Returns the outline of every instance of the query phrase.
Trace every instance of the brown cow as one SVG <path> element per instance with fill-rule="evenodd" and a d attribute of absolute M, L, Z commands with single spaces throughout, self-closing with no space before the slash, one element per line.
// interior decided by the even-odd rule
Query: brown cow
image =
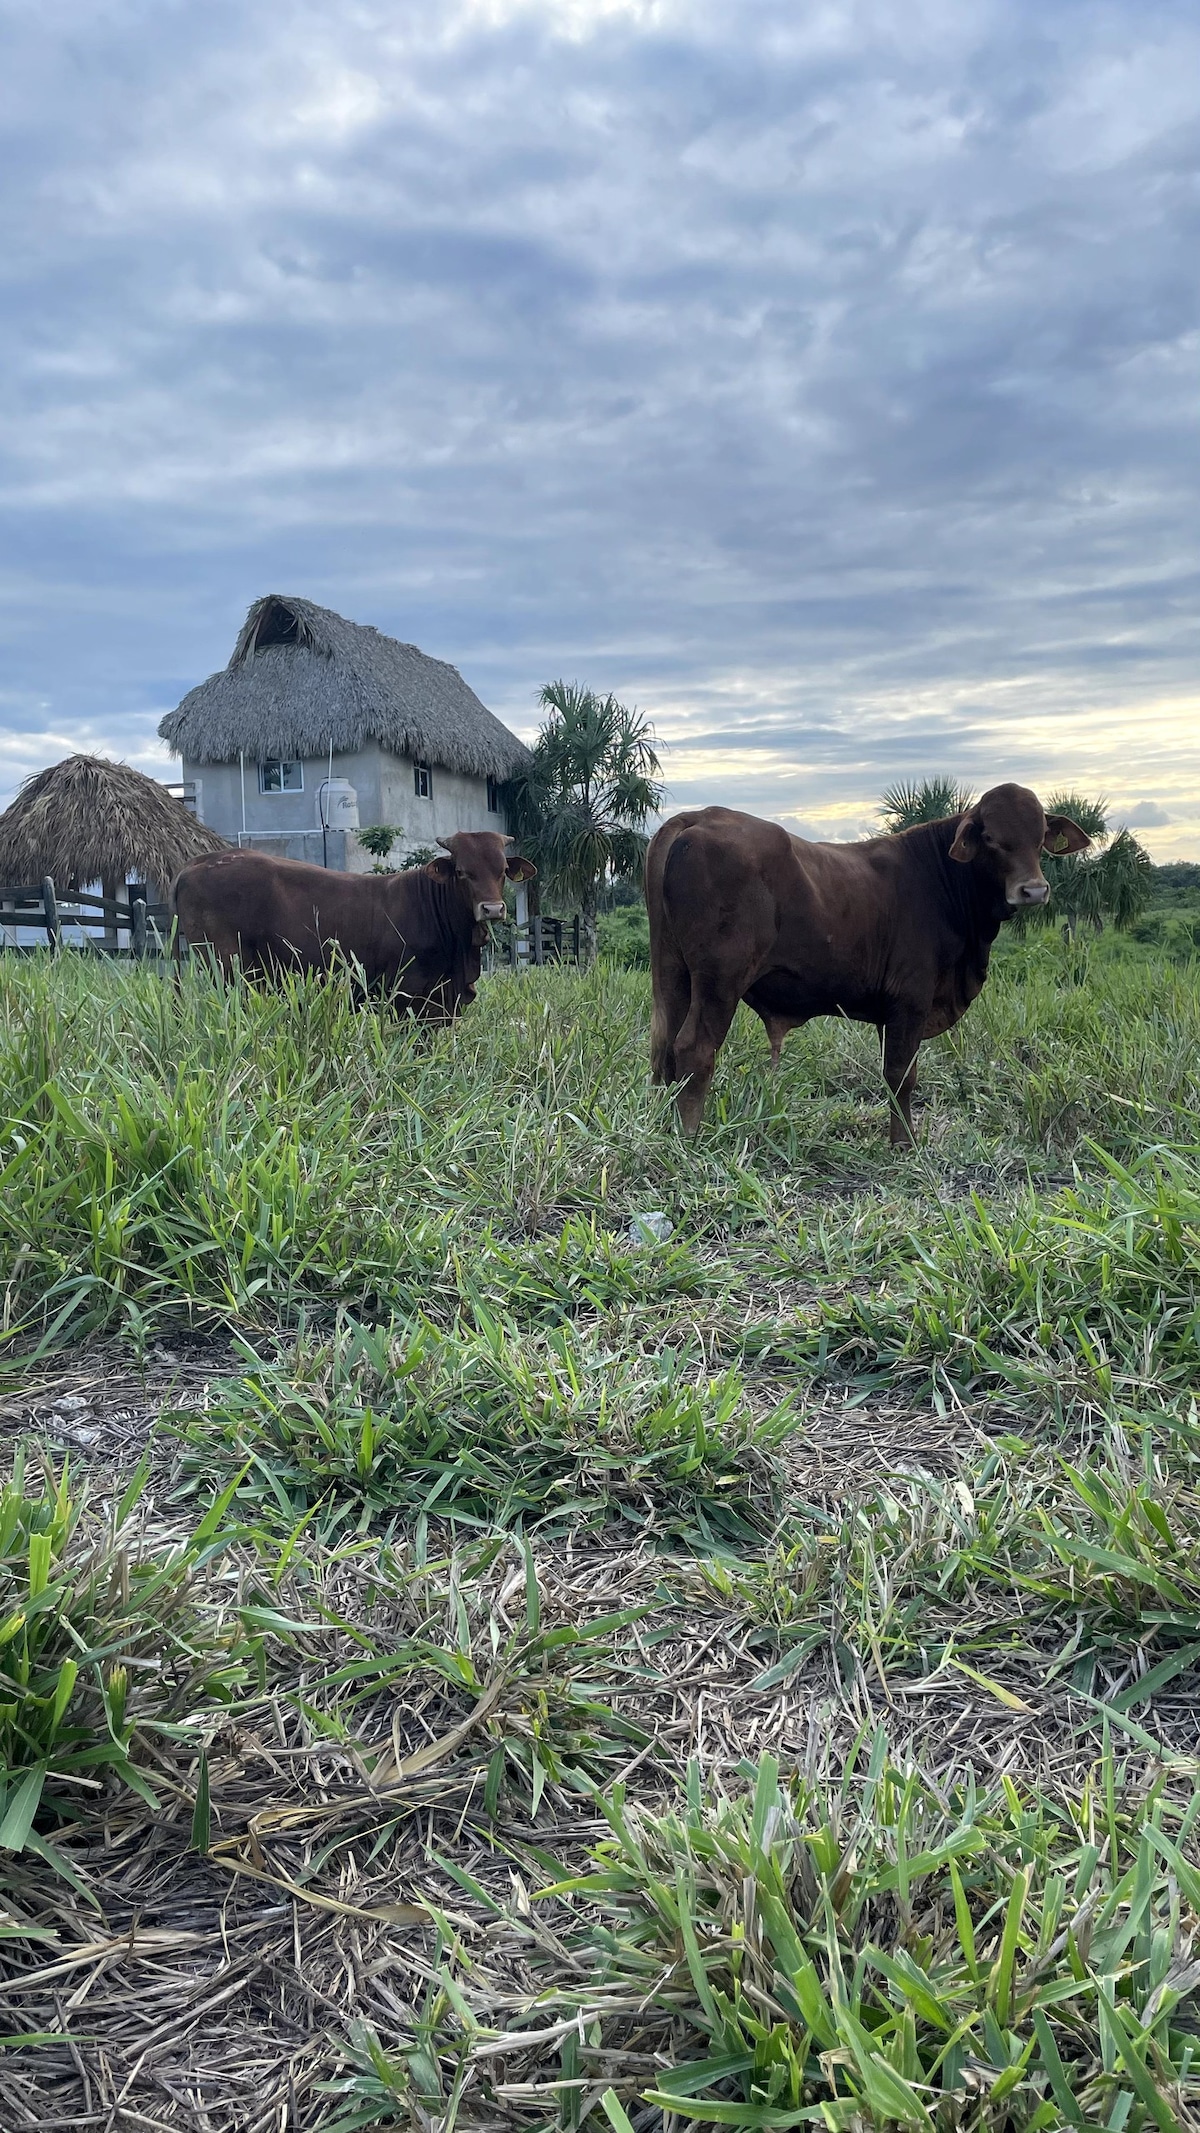
<path fill-rule="evenodd" d="M 1032 791 L 1008 783 L 989 790 L 971 809 L 951 818 L 848 845 L 807 842 L 770 823 L 718 806 L 678 815 L 659 828 L 647 852 L 646 877 L 654 1000 L 651 1065 L 655 1082 L 682 1083 L 677 1108 L 685 1131 L 697 1130 L 720 1048 L 742 999 L 766 1024 L 774 1064 L 787 1031 L 818 1015 L 836 1014 L 877 1025 L 882 1040 L 884 1078 L 892 1100 L 891 1141 L 913 1140 L 911 1110 L 919 1043 L 954 1026 L 984 985 L 993 941 L 1007 915 L 1050 895 L 1038 856 L 1042 850 L 1079 852 L 1090 838 L 1066 816 L 1047 816 Z"/>
<path fill-rule="evenodd" d="M 421 867 L 388 875 L 352 874 L 244 850 L 205 855 L 184 866 L 170 892 L 180 936 L 194 948 L 207 946 L 226 976 L 238 961 L 248 976 L 269 977 L 285 970 L 327 970 L 338 954 L 359 964 L 369 987 L 432 1019 L 446 1019 L 474 998 L 488 921 L 504 917 L 503 883 L 531 878 L 537 871 L 529 860 L 507 854 L 508 839 L 495 832 L 459 832 L 443 841 L 445 851 Z"/>

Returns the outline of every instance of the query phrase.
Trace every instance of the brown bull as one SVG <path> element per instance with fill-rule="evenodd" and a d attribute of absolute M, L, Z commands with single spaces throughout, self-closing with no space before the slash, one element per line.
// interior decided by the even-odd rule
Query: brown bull
<path fill-rule="evenodd" d="M 742 999 L 762 1018 L 775 1064 L 786 1032 L 820 1014 L 875 1023 L 882 1040 L 884 1078 L 892 1100 L 891 1142 L 913 1139 L 911 1116 L 919 1044 L 955 1025 L 984 985 L 992 944 L 1005 917 L 1050 895 L 1040 862 L 1040 851 L 1080 852 L 1091 840 L 1067 816 L 1047 816 L 1031 790 L 1005 783 L 953 818 L 848 845 L 814 843 L 790 835 L 780 826 L 720 807 L 679 814 L 658 830 L 647 852 L 646 881 L 653 983 L 652 1074 L 656 1082 L 681 1083 L 677 1108 L 685 1131 L 697 1130 L 720 1048 Z"/>
<path fill-rule="evenodd" d="M 227 976 L 237 962 L 250 977 L 270 977 L 287 970 L 325 972 L 338 957 L 359 964 L 369 987 L 430 1018 L 445 1019 L 474 998 L 488 922 L 504 917 L 504 881 L 528 879 L 537 871 L 529 860 L 507 854 L 509 840 L 494 832 L 458 832 L 444 842 L 445 851 L 421 867 L 388 875 L 352 875 L 247 850 L 208 854 L 184 866 L 170 892 L 180 938 L 194 948 L 207 948 Z"/>

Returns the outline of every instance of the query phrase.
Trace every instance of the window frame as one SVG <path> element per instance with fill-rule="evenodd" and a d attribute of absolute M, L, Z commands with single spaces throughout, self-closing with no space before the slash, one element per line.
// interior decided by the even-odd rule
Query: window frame
<path fill-rule="evenodd" d="M 259 759 L 258 766 L 258 787 L 260 795 L 266 797 L 279 797 L 304 791 L 303 759 L 277 759 Z M 274 786 L 266 784 L 266 772 L 273 767 L 281 774 L 279 784 Z M 293 784 L 284 783 L 284 773 L 292 768 L 298 772 L 298 782 Z"/>
<path fill-rule="evenodd" d="M 486 781 L 486 811 L 491 814 L 500 814 L 500 782 L 497 778 L 489 776 Z"/>
<path fill-rule="evenodd" d="M 428 761 L 414 760 L 414 787 L 415 797 L 427 800 L 432 800 L 432 769 Z"/>

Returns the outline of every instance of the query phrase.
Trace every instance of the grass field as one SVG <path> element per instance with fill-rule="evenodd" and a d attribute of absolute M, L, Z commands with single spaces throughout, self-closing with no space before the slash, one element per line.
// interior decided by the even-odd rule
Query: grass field
<path fill-rule="evenodd" d="M 1200 1292 L 1200 966 L 1180 939 L 1117 951 L 1048 934 L 1006 948 L 965 1024 L 922 1054 L 918 1151 L 891 1154 L 874 1034 L 824 1023 L 790 1038 L 774 1081 L 758 1022 L 738 1018 L 698 1143 L 683 1145 L 647 1075 L 648 979 L 633 970 L 496 975 L 455 1030 L 427 1035 L 312 986 L 261 995 L 72 956 L 0 959 L 0 1415 L 8 1438 L 0 1519 L 0 2126 L 200 2129 L 764 2127 L 1000 2129 L 1200 2127 Z"/>

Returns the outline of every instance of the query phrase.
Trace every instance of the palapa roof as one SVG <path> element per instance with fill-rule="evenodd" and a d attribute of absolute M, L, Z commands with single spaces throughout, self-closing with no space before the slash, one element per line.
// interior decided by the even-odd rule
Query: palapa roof
<path fill-rule="evenodd" d="M 452 665 L 304 599 L 271 594 L 252 604 L 227 667 L 192 690 L 158 726 L 161 738 L 192 762 L 230 762 L 243 752 L 256 759 L 321 757 L 328 749 L 351 754 L 371 737 L 392 752 L 477 777 L 511 778 L 529 765 L 529 751 L 483 704 Z"/>
<path fill-rule="evenodd" d="M 0 882 L 13 886 L 34 886 L 48 875 L 63 892 L 80 888 L 92 881 L 139 879 L 166 889 L 188 859 L 226 847 L 226 840 L 196 820 L 161 783 L 126 764 L 77 753 L 40 771 L 26 781 L 14 802 L 0 817 Z"/>

